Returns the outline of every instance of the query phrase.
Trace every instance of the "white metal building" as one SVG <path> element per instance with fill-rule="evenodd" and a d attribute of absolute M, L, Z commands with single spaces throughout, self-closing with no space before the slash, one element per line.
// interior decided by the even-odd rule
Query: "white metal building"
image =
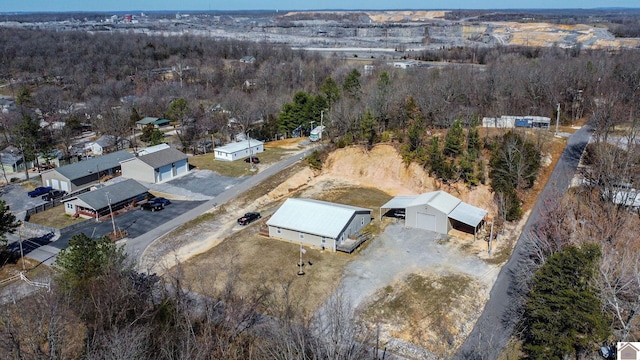
<path fill-rule="evenodd" d="M 126 160 L 121 162 L 122 174 L 123 178 L 129 178 L 150 183 L 158 183 L 170 180 L 188 173 L 189 169 L 188 159 L 187 155 L 173 148 L 168 148 Z"/>
<path fill-rule="evenodd" d="M 251 155 L 255 155 L 259 153 L 264 152 L 264 143 L 258 140 L 251 139 L 241 141 L 228 144 L 214 149 L 215 157 L 216 160 L 229 161 L 233 161 L 245 158 Z"/>
<path fill-rule="evenodd" d="M 397 210 L 405 210 L 405 226 L 429 230 L 443 234 L 447 234 L 450 230 L 454 228 L 475 234 L 479 227 L 483 224 L 487 211 L 464 202 L 456 197 L 441 190 L 418 195 L 406 196 L 397 196 L 392 199 L 381 207 L 381 217 L 387 210 L 391 213 Z"/>
<path fill-rule="evenodd" d="M 267 222 L 270 237 L 286 240 L 296 243 L 336 251 L 340 245 L 356 238 L 361 229 L 371 222 L 371 210 L 352 206 L 310 199 L 289 198 L 282 205 L 271 217 Z"/>

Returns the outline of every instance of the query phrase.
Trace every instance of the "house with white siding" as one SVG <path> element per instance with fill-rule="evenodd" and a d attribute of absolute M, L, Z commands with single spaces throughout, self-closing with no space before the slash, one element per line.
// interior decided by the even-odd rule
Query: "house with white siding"
<path fill-rule="evenodd" d="M 214 155 L 216 160 L 229 161 L 233 161 L 249 157 L 251 155 L 255 155 L 264 151 L 264 143 L 258 140 L 252 139 L 249 139 L 231 143 L 214 149 Z"/>

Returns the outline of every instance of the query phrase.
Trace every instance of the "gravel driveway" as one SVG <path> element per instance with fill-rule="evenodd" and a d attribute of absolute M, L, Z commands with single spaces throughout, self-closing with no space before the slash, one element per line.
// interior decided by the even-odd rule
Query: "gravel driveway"
<path fill-rule="evenodd" d="M 374 238 L 371 244 L 359 254 L 357 258 L 346 267 L 340 287 L 340 293 L 347 296 L 354 308 L 360 305 L 378 290 L 412 273 L 429 272 L 443 272 L 464 273 L 484 283 L 487 294 L 497 275 L 499 268 L 489 265 L 474 255 L 464 253 L 445 241 L 440 234 L 424 230 L 407 228 L 400 224 L 393 224 L 386 227 L 385 232 Z"/>

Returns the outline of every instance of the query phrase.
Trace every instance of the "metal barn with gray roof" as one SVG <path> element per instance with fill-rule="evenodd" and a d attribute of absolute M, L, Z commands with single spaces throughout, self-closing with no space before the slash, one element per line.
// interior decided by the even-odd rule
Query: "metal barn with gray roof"
<path fill-rule="evenodd" d="M 122 174 L 123 178 L 130 178 L 149 183 L 158 183 L 170 180 L 188 173 L 189 169 L 188 159 L 187 155 L 173 148 L 167 148 L 137 157 L 132 158 L 121 162 Z"/>
<path fill-rule="evenodd" d="M 349 242 L 353 242 L 363 228 L 371 222 L 371 210 L 363 208 L 310 199 L 288 198 L 266 223 L 269 229 L 269 236 L 299 244 L 335 251 L 340 250 L 341 245 Z"/>
<path fill-rule="evenodd" d="M 475 234 L 480 226 L 484 223 L 484 218 L 487 214 L 486 210 L 474 206 L 466 203 L 456 197 L 441 190 L 418 195 L 404 196 L 396 196 L 382 206 L 380 214 L 392 214 L 397 210 L 404 210 L 405 214 L 405 226 L 410 227 L 424 229 L 447 235 L 449 231 L 454 228 L 467 232 Z"/>
<path fill-rule="evenodd" d="M 45 171 L 41 173 L 42 181 L 43 185 L 50 186 L 54 189 L 62 190 L 71 193 L 84 189 L 94 184 L 99 183 L 102 176 L 115 174 L 119 172 L 121 168 L 120 162 L 134 157 L 134 155 L 124 150 L 116 152 L 71 164 Z"/>

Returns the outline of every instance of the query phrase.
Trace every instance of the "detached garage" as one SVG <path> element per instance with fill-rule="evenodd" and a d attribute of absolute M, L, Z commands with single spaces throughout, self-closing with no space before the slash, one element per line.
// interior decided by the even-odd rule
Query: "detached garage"
<path fill-rule="evenodd" d="M 307 245 L 329 250 L 351 252 L 358 244 L 358 236 L 362 228 L 369 224 L 371 220 L 371 210 L 357 207 L 310 199 L 289 198 L 283 204 L 271 217 L 267 222 L 270 237 L 286 240 L 300 244 Z"/>
<path fill-rule="evenodd" d="M 405 217 L 405 226 L 410 227 L 428 230 L 443 234 L 447 234 L 453 228 L 470 233 L 475 234 L 480 227 L 484 222 L 484 218 L 487 214 L 487 211 L 469 204 L 463 202 L 456 197 L 440 190 L 419 195 L 411 196 L 397 196 L 392 199 L 381 207 L 381 214 L 389 215 L 401 212 Z"/>
<path fill-rule="evenodd" d="M 264 152 L 264 143 L 260 141 L 253 139 L 249 139 L 238 142 L 231 143 L 214 149 L 215 159 L 225 161 L 233 161 L 244 158 L 248 157 L 251 155 L 255 155 L 259 153 Z"/>
<path fill-rule="evenodd" d="M 161 150 L 127 160 L 121 163 L 122 175 L 124 178 L 128 178 L 149 183 L 158 183 L 167 181 L 186 174 L 189 170 L 188 158 L 187 155 L 173 148 L 168 148 Z"/>

